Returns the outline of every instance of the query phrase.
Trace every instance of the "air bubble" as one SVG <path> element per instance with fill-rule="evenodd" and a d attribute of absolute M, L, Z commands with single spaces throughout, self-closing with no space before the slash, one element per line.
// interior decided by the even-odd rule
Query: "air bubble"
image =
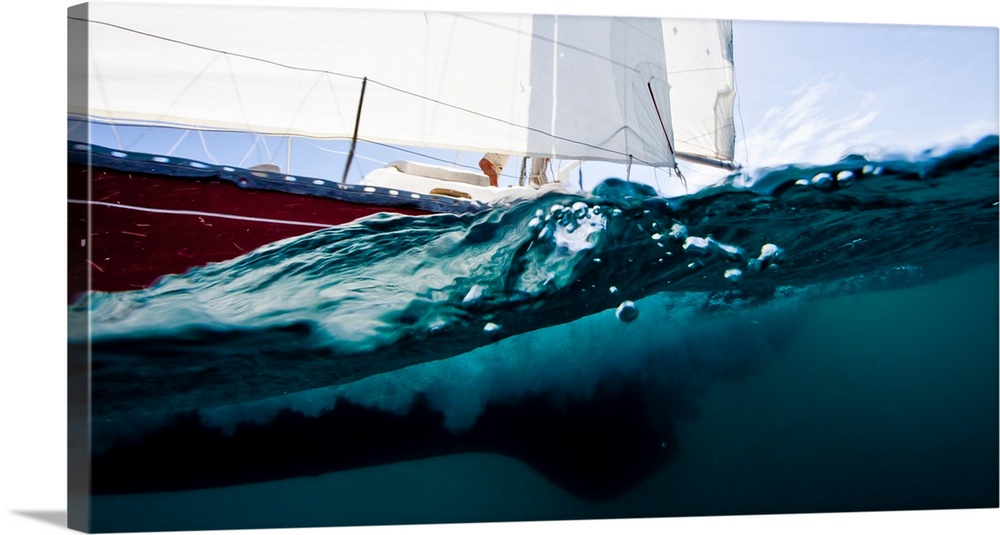
<path fill-rule="evenodd" d="M 760 255 L 756 258 L 748 261 L 748 267 L 758 272 L 770 267 L 775 268 L 783 255 L 783 250 L 775 244 L 767 243 L 761 247 Z"/>
<path fill-rule="evenodd" d="M 837 174 L 836 179 L 838 183 L 842 186 L 848 186 L 854 183 L 855 175 L 852 171 L 846 170 Z"/>
<path fill-rule="evenodd" d="M 615 313 L 617 318 L 624 323 L 628 323 L 633 321 L 638 317 L 639 313 L 638 309 L 632 301 L 626 300 L 618 306 Z"/>
<path fill-rule="evenodd" d="M 832 184 L 834 178 L 828 173 L 823 172 L 816 175 L 810 180 L 810 184 L 815 187 L 826 187 Z"/>
<path fill-rule="evenodd" d="M 463 305 L 472 304 L 480 300 L 481 296 L 482 298 L 484 288 L 480 285 L 477 284 L 472 286 L 462 301 Z"/>
<path fill-rule="evenodd" d="M 670 239 L 679 240 L 677 241 L 684 240 L 688 237 L 688 232 L 687 227 L 679 223 L 676 223 L 672 225 L 669 235 Z"/>
<path fill-rule="evenodd" d="M 709 253 L 708 249 L 709 245 L 708 241 L 704 238 L 693 236 L 687 237 L 682 247 L 687 252 L 702 255 L 708 255 Z"/>

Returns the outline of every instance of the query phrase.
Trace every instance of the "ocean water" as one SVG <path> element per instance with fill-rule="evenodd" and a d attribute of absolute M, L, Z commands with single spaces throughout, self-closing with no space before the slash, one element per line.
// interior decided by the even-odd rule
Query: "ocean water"
<path fill-rule="evenodd" d="M 70 346 L 91 343 L 92 530 L 129 531 L 998 507 L 998 324 L 998 147 L 995 135 L 970 146 L 903 159 L 849 157 L 831 166 L 792 166 L 734 175 L 724 185 L 685 198 L 664 200 L 635 184 L 609 179 L 589 196 L 551 196 L 474 215 L 414 217 L 381 216 L 273 244 L 236 259 L 164 278 L 148 290 L 89 295 L 70 307 Z"/>

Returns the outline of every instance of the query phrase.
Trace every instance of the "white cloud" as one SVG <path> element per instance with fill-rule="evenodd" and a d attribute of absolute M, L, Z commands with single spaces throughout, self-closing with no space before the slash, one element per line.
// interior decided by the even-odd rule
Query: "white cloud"
<path fill-rule="evenodd" d="M 744 163 L 752 167 L 763 167 L 794 163 L 830 163 L 837 160 L 853 147 L 872 144 L 882 136 L 872 128 L 878 116 L 877 100 L 873 94 L 854 90 L 826 79 L 801 86 L 792 94 L 793 98 L 787 106 L 776 106 L 769 109 L 757 124 L 746 125 L 747 134 L 742 143 L 738 143 L 738 150 L 745 150 Z"/>

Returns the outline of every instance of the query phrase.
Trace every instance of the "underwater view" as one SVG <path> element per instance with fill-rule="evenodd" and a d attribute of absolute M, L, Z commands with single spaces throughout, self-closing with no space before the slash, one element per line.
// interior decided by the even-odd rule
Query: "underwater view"
<path fill-rule="evenodd" d="M 912 159 L 875 159 L 858 154 L 824 166 L 790 165 L 733 174 L 720 185 L 669 199 L 638 183 L 609 178 L 588 194 L 552 194 L 474 214 L 414 216 L 380 214 L 272 243 L 241 256 L 163 277 L 147 289 L 89 293 L 69 305 L 70 358 L 91 352 L 89 364 L 70 361 L 70 383 L 90 374 L 91 524 L 93 531 L 181 530 L 998 507 L 998 291 L 998 138 L 989 135 L 977 143 Z"/>

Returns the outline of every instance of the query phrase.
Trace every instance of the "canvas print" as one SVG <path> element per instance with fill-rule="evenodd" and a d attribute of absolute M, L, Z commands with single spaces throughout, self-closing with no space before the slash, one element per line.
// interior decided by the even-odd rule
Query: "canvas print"
<path fill-rule="evenodd" d="M 93 2 L 69 8 L 68 193 L 69 525 L 87 533 L 981 508 L 998 508 L 998 161 L 997 28 L 841 24 L 526 13 L 452 12 L 197 3 Z"/>

